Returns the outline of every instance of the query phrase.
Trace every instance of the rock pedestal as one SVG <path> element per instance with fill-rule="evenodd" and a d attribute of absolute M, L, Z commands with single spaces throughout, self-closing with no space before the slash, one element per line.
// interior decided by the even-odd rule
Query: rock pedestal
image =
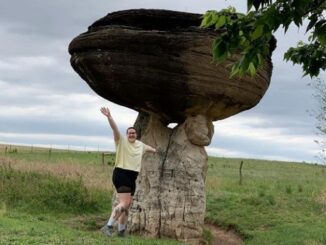
<path fill-rule="evenodd" d="M 201 115 L 190 117 L 185 120 L 185 122 L 172 129 L 166 127 L 156 115 L 150 115 L 149 120 L 143 133 L 141 139 L 145 143 L 156 146 L 158 150 L 158 154 L 146 154 L 143 159 L 141 172 L 138 178 L 136 190 L 133 203 L 129 217 L 128 225 L 131 232 L 135 232 L 155 237 L 169 237 L 184 241 L 191 242 L 198 241 L 202 235 L 202 226 L 204 222 L 205 206 L 205 181 L 207 169 L 207 155 L 203 145 L 209 145 L 213 132 L 213 123 Z"/>

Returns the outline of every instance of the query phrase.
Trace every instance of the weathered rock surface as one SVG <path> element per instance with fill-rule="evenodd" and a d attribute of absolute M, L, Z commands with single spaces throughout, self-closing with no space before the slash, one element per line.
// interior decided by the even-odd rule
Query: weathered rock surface
<path fill-rule="evenodd" d="M 142 140 L 148 144 L 156 146 L 161 154 L 146 154 L 143 159 L 142 166 L 132 207 L 129 217 L 129 231 L 136 232 L 156 237 L 170 237 L 189 242 L 198 240 L 202 235 L 202 226 L 204 222 L 204 217 L 206 205 L 205 198 L 205 181 L 207 169 L 207 155 L 203 145 L 196 145 L 190 142 L 189 137 L 189 133 L 194 138 L 192 131 L 188 129 L 188 133 L 186 128 L 206 127 L 206 130 L 198 130 L 204 134 L 196 132 L 197 140 L 206 144 L 206 138 L 211 139 L 213 126 L 211 121 L 207 122 L 205 117 L 198 116 L 194 118 L 190 117 L 182 124 L 173 129 L 166 128 L 159 119 L 155 115 L 151 115 L 142 136 Z"/>
<path fill-rule="evenodd" d="M 133 204 L 130 211 L 128 227 L 129 231 L 156 237 L 169 237 L 195 244 L 201 239 L 205 210 L 205 191 L 204 186 L 207 168 L 207 156 L 204 146 L 209 145 L 214 132 L 212 121 L 222 119 L 253 107 L 259 102 L 269 85 L 272 67 L 271 60 L 266 60 L 265 64 L 256 77 L 229 78 L 228 62 L 222 65 L 212 64 L 211 45 L 217 33 L 213 30 L 199 29 L 200 15 L 179 12 L 159 10 L 130 10 L 112 13 L 94 23 L 87 32 L 80 35 L 72 41 L 69 48 L 72 66 L 91 88 L 101 96 L 111 101 L 136 110 L 140 112 L 135 125 L 143 142 L 156 148 L 158 153 L 144 155 L 141 171 L 139 175 Z M 167 123 L 176 122 L 177 126 L 172 129 L 168 128 Z"/>
<path fill-rule="evenodd" d="M 222 65 L 216 65 L 212 63 L 211 47 L 213 39 L 217 35 L 216 31 L 199 28 L 201 15 L 163 10 L 130 10 L 112 13 L 94 23 L 87 32 L 82 34 L 74 39 L 69 46 L 72 66 L 89 85 L 96 92 L 103 97 L 118 104 L 140 111 L 157 113 L 164 117 L 167 123 L 174 122 L 183 122 L 188 115 L 201 114 L 213 120 L 223 119 L 254 106 L 259 102 L 269 85 L 272 66 L 269 58 L 265 63 L 265 67 L 258 71 L 257 77 L 229 78 L 228 62 Z"/>

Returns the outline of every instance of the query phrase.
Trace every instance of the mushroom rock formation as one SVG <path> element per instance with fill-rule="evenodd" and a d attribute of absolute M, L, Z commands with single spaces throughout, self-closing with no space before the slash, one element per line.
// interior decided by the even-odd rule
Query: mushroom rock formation
<path fill-rule="evenodd" d="M 214 129 L 212 122 L 223 119 L 253 107 L 261 100 L 269 85 L 272 69 L 271 57 L 266 60 L 263 68 L 259 69 L 255 77 L 230 78 L 229 60 L 220 65 L 212 64 L 212 42 L 219 33 L 214 30 L 199 28 L 201 15 L 174 11 L 137 9 L 111 13 L 91 25 L 86 32 L 76 37 L 70 44 L 71 63 L 76 72 L 82 77 L 97 94 L 113 102 L 133 109 L 139 112 L 135 125 L 140 133 L 142 141 L 157 148 L 158 154 L 144 154 L 142 168 L 137 181 L 137 187 L 129 218 L 129 231 L 156 237 L 170 237 L 189 242 L 197 243 L 201 236 L 205 210 L 205 195 L 204 184 L 207 167 L 207 156 L 204 147 L 210 144 Z M 177 123 L 176 127 L 172 129 L 167 127 L 168 123 Z M 270 47 L 271 53 L 275 47 L 274 41 Z M 240 56 L 236 55 L 231 59 L 236 59 Z"/>

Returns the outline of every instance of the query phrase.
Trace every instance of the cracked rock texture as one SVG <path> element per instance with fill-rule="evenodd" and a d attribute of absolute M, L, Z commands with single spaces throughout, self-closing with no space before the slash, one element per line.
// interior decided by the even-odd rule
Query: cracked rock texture
<path fill-rule="evenodd" d="M 146 154 L 143 159 L 142 166 L 132 207 L 129 217 L 129 231 L 136 232 L 156 237 L 171 237 L 183 241 L 198 241 L 202 234 L 202 226 L 204 221 L 205 207 L 205 181 L 207 169 L 207 155 L 203 145 L 208 145 L 207 138 L 211 139 L 213 128 L 213 124 L 204 117 L 200 116 L 189 117 L 185 122 L 172 129 L 165 127 L 159 119 L 155 115 L 151 115 L 141 139 L 148 144 L 156 145 L 161 154 Z M 201 145 L 195 145 L 189 139 L 189 135 L 194 134 L 191 129 L 186 130 L 188 124 L 188 128 L 195 128 L 204 125 L 208 129 L 200 131 L 205 135 L 200 135 L 196 132 L 199 139 L 206 139 L 201 141 Z"/>

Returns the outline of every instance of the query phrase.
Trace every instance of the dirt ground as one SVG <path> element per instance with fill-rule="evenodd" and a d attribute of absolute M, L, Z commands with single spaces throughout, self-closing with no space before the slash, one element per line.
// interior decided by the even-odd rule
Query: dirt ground
<path fill-rule="evenodd" d="M 205 224 L 205 228 L 210 231 L 213 236 L 212 245 L 240 245 L 244 244 L 240 236 L 233 231 L 232 230 L 228 231 L 221 229 L 213 225 L 209 224 Z"/>

